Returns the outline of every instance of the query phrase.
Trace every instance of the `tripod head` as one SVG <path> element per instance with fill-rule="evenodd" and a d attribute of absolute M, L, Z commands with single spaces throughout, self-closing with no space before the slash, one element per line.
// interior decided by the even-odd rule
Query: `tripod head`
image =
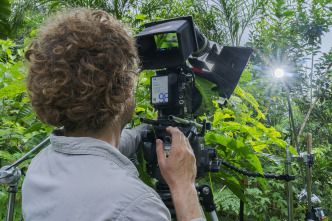
<path fill-rule="evenodd" d="M 167 132 L 165 131 L 168 126 L 178 127 L 184 134 L 188 139 L 194 152 L 196 158 L 197 174 L 197 178 L 203 177 L 207 172 L 219 172 L 220 162 L 217 158 L 217 154 L 216 150 L 205 145 L 204 134 L 205 136 L 206 129 L 211 126 L 204 121 L 203 124 L 197 124 L 197 123 L 170 115 L 167 119 L 159 119 L 155 121 L 142 118 L 141 117 L 141 121 L 147 123 L 152 124 L 153 130 L 144 131 L 142 134 L 143 146 L 144 157 L 147 163 L 146 169 L 149 175 L 153 178 L 155 178 L 162 183 L 166 184 L 159 170 L 155 148 L 156 148 L 155 138 L 163 140 L 166 155 L 167 157 L 171 147 L 171 138 Z"/>

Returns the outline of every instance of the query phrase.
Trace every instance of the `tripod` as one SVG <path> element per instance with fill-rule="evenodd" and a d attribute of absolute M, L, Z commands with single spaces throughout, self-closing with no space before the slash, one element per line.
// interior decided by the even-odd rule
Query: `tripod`
<path fill-rule="evenodd" d="M 48 137 L 43 141 L 27 153 L 17 161 L 10 166 L 5 166 L 0 169 L 0 183 L 5 184 L 9 186 L 8 193 L 9 193 L 8 198 L 6 217 L 5 221 L 13 221 L 14 214 L 15 200 L 16 195 L 17 191 L 17 186 L 19 181 L 21 177 L 21 172 L 19 168 L 18 167 L 21 163 L 28 159 L 33 154 L 42 148 L 49 142 L 50 138 Z"/>
<path fill-rule="evenodd" d="M 152 120 L 141 118 L 140 121 L 154 126 L 154 130 L 146 131 L 142 135 L 144 156 L 147 163 L 147 171 L 150 176 L 158 180 L 156 187 L 157 192 L 171 213 L 172 218 L 176 217 L 175 210 L 172 201 L 170 190 L 167 184 L 164 180 L 160 172 L 157 162 L 157 158 L 155 154 L 155 144 L 153 141 L 157 138 L 164 140 L 164 143 L 170 146 L 171 142 L 171 139 L 165 131 L 166 127 L 171 126 L 176 126 L 183 132 L 188 139 L 194 152 L 196 159 L 197 173 L 197 177 L 202 177 L 208 172 L 219 172 L 220 162 L 217 158 L 216 150 L 205 146 L 204 137 L 205 131 L 210 128 L 205 119 L 202 124 L 201 124 L 172 115 L 165 116 L 167 117 L 162 116 L 156 120 Z M 202 215 L 204 216 L 202 205 L 212 221 L 218 221 L 218 219 L 215 210 L 216 208 L 213 199 L 213 194 L 211 188 L 207 185 L 200 185 L 196 184 L 197 193 L 200 200 Z M 198 133 L 198 129 L 202 131 Z"/>

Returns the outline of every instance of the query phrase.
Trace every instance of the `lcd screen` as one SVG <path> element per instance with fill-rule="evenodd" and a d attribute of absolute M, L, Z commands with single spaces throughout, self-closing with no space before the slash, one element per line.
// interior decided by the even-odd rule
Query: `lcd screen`
<path fill-rule="evenodd" d="M 156 45 L 157 51 L 161 51 L 170 50 L 173 48 L 178 48 L 179 46 L 177 35 L 177 33 L 163 33 L 165 34 L 154 35 L 154 37 Z"/>

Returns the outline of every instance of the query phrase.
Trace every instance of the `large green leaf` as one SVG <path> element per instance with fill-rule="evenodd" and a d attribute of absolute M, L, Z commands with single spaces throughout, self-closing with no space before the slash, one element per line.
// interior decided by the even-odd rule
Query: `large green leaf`
<path fill-rule="evenodd" d="M 236 87 L 234 93 L 243 98 L 247 101 L 253 106 L 256 111 L 258 115 L 257 117 L 258 119 L 262 118 L 265 119 L 265 117 L 264 115 L 259 108 L 259 104 L 258 103 L 251 94 L 250 94 L 246 92 L 242 89 L 240 87 Z"/>
<path fill-rule="evenodd" d="M 136 166 L 139 173 L 139 177 L 144 183 L 153 188 L 154 188 L 154 185 L 151 178 L 146 171 L 146 163 L 144 159 L 143 151 L 141 148 L 140 150 L 137 154 L 138 165 Z"/>
<path fill-rule="evenodd" d="M 251 147 L 246 145 L 242 142 L 233 138 L 226 137 L 215 133 L 210 133 L 205 135 L 206 143 L 206 144 L 217 143 L 222 145 L 233 150 L 234 152 L 249 162 L 255 167 L 258 172 L 263 173 L 262 167 L 260 162 L 258 158 L 254 152 Z"/>
<path fill-rule="evenodd" d="M 195 77 L 195 85 L 196 87 L 199 91 L 203 98 L 203 102 L 202 102 L 207 110 L 213 113 L 214 111 L 214 107 L 211 102 L 218 99 L 218 95 L 217 92 L 211 90 L 217 85 L 205 79 L 199 77 Z M 206 111 L 205 112 L 206 114 Z"/>
<path fill-rule="evenodd" d="M 216 86 L 216 85 L 210 81 L 207 80 L 199 77 L 195 77 L 195 85 L 200 92 L 202 96 L 206 102 L 212 102 L 210 101 L 214 100 L 216 93 L 210 90 Z"/>

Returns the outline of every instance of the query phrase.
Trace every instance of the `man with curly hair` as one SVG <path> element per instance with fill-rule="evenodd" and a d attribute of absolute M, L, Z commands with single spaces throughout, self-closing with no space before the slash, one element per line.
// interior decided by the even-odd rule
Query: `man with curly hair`
<path fill-rule="evenodd" d="M 134 40 L 128 33 L 123 24 L 104 12 L 83 8 L 60 12 L 48 19 L 45 26 L 40 29 L 39 36 L 30 46 L 25 55 L 30 64 L 27 83 L 31 103 L 40 119 L 45 123 L 62 129 L 56 129 L 50 134 L 51 145 L 40 152 L 31 163 L 22 188 L 22 200 L 23 216 L 26 221 L 79 220 L 99 221 L 106 220 L 152 220 L 157 221 L 170 220 L 170 213 L 155 191 L 143 183 L 138 177 L 138 172 L 128 157 L 134 154 L 140 142 L 140 130 L 144 129 L 145 125 L 129 130 L 122 130 L 132 117 L 135 105 L 134 88 L 136 74 L 133 70 L 138 57 Z M 166 159 L 161 139 L 156 141 L 159 166 L 165 180 L 169 185 L 178 220 L 202 220 L 195 185 L 196 166 L 193 152 L 187 138 L 176 128 L 170 127 L 166 130 L 173 136 L 170 155 Z"/>

